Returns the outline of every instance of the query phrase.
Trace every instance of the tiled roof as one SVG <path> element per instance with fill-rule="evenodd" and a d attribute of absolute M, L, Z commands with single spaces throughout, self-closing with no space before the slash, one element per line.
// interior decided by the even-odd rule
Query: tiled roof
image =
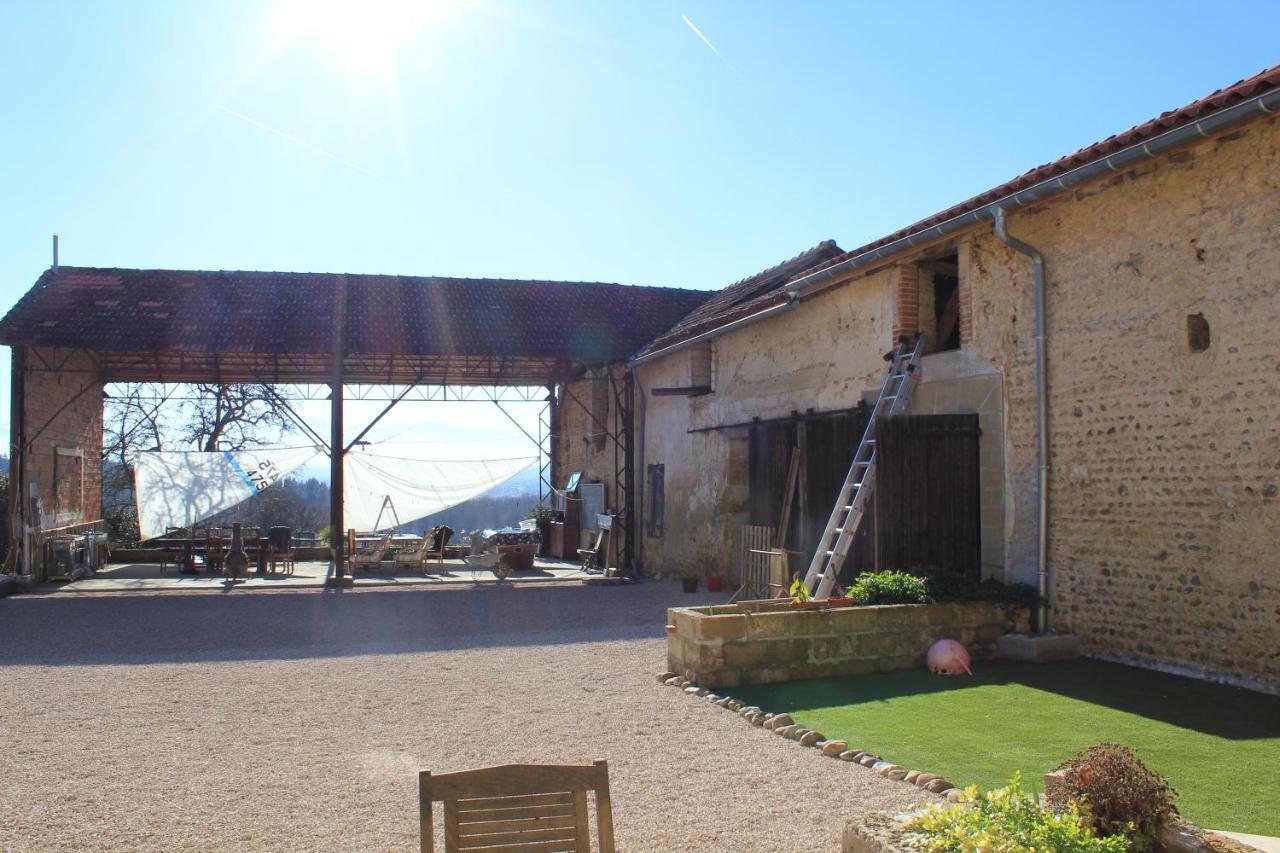
<path fill-rule="evenodd" d="M 0 344 L 72 347 L 109 351 L 257 353 L 326 353 L 332 348 L 332 321 L 340 279 L 347 282 L 346 352 L 400 355 L 562 358 L 582 365 L 626 358 L 706 300 L 706 291 L 596 283 L 266 272 L 110 269 L 63 266 L 46 272 L 0 323 Z"/>
<path fill-rule="evenodd" d="M 1280 65 L 1276 65 L 1178 109 L 1166 112 L 1155 118 L 1047 164 L 1030 170 L 1014 179 L 904 228 L 824 262 L 815 268 L 798 273 L 794 279 L 876 249 L 912 234 L 939 224 L 1095 160 L 1100 159 L 1150 138 L 1280 86 Z"/>
<path fill-rule="evenodd" d="M 786 298 L 780 288 L 788 282 L 830 260 L 841 256 L 842 251 L 834 240 L 827 240 L 782 263 L 734 283 L 717 292 L 653 342 L 645 351 L 656 351 L 767 307 Z"/>

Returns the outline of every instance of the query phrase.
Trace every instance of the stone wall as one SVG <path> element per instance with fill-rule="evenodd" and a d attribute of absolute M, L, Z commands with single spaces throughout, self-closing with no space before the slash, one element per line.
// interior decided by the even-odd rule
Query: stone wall
<path fill-rule="evenodd" d="M 567 478 L 573 471 L 582 471 L 582 483 L 604 483 L 606 507 L 617 508 L 620 500 L 615 479 L 615 444 L 607 434 L 621 435 L 622 428 L 608 375 L 602 370 L 562 386 L 556 408 L 556 429 L 552 444 L 554 487 L 563 489 Z M 585 530 L 580 533 L 579 547 L 587 547 L 595 534 Z M 615 364 L 612 369 L 616 381 L 621 382 L 623 367 Z M 612 547 L 611 565 L 617 565 L 617 542 Z M 596 417 L 609 426 L 607 432 L 597 423 Z"/>
<path fill-rule="evenodd" d="M 938 639 L 951 638 L 964 643 L 976 659 L 994 655 L 996 637 L 1026 627 L 1027 611 L 989 602 L 975 602 L 917 605 L 891 605 L 805 610 L 791 610 L 789 599 L 697 608 L 673 608 L 668 611 L 668 669 L 703 687 L 718 688 L 810 678 L 883 672 L 924 666 L 927 649 Z"/>
<path fill-rule="evenodd" d="M 1009 216 L 1009 231 L 1043 252 L 1047 267 L 1051 453 L 1050 542 L 1054 628 L 1080 634 L 1089 653 L 1280 691 L 1280 458 L 1280 194 L 1280 122 L 1269 118 Z M 922 246 L 889 265 L 807 299 L 795 310 L 715 340 L 715 392 L 705 397 L 648 399 L 643 453 L 667 465 L 667 541 L 644 540 L 648 564 L 681 568 L 734 562 L 738 517 L 722 499 L 732 492 L 731 431 L 689 434 L 688 428 L 849 405 L 875 384 L 883 365 L 877 357 L 919 309 L 906 265 L 944 252 L 959 257 L 962 350 L 925 357 L 925 381 L 917 391 L 916 412 L 977 411 L 981 427 L 983 574 L 1011 581 L 1035 582 L 1037 482 L 1033 320 L 1030 261 L 998 241 L 985 224 L 946 242 Z M 679 353 L 638 368 L 646 387 L 662 384 L 681 371 Z M 1209 327 L 1208 345 L 1189 333 L 1188 323 Z M 695 540 L 703 550 L 680 556 L 680 546 Z"/>

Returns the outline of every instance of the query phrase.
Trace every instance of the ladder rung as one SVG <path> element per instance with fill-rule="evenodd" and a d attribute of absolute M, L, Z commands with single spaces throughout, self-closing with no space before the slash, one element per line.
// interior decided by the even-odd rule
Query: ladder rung
<path fill-rule="evenodd" d="M 896 400 L 898 395 L 886 395 L 881 398 L 883 400 Z"/>

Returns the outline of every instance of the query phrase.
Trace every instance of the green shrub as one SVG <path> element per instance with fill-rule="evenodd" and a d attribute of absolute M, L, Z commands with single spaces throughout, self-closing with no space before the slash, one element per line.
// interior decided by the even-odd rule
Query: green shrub
<path fill-rule="evenodd" d="M 933 600 L 930 595 L 928 583 L 925 579 L 900 571 L 862 572 L 848 589 L 848 597 L 863 605 L 884 604 L 929 603 Z"/>
<path fill-rule="evenodd" d="M 1065 771 L 1065 791 L 1055 793 L 1049 802 L 1050 807 L 1057 809 L 1077 808 L 1086 822 L 1101 836 L 1125 836 L 1137 850 L 1149 849 L 1165 823 L 1179 813 L 1174 804 L 1176 793 L 1162 776 L 1146 767 L 1129 748 L 1113 743 L 1101 743 L 1082 751 L 1057 769 Z"/>
<path fill-rule="evenodd" d="M 968 804 L 944 808 L 935 804 L 907 817 L 905 827 L 912 832 L 911 841 L 916 848 L 932 851 L 998 851 L 1002 853 L 1029 853 L 1033 851 L 1058 851 L 1062 853 L 1080 853 L 1098 851 L 1120 853 L 1128 848 L 1123 837 L 1100 838 L 1086 824 L 1078 810 L 1071 806 L 1061 813 L 1041 808 L 1034 794 L 1022 791 L 1020 775 L 1015 774 L 1008 787 L 981 793 L 971 786 L 965 793 Z"/>
<path fill-rule="evenodd" d="M 979 579 L 967 573 L 933 566 L 911 568 L 910 573 L 926 579 L 933 599 L 940 602 L 965 601 L 991 601 L 1016 606 L 1035 608 L 1038 603 L 1038 593 L 1034 586 L 1026 584 L 1005 584 L 993 578 Z"/>

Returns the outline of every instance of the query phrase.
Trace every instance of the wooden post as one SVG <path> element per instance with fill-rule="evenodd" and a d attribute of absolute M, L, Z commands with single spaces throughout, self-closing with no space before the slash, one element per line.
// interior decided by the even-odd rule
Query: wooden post
<path fill-rule="evenodd" d="M 343 391 L 344 383 L 344 363 L 346 319 L 346 278 L 340 278 L 335 297 L 333 324 L 333 373 L 330 385 L 331 417 L 330 451 L 331 463 L 330 479 L 331 491 L 330 516 L 331 544 L 334 566 L 331 585 L 340 586 L 344 584 L 346 563 L 343 465 L 345 452 Z"/>

